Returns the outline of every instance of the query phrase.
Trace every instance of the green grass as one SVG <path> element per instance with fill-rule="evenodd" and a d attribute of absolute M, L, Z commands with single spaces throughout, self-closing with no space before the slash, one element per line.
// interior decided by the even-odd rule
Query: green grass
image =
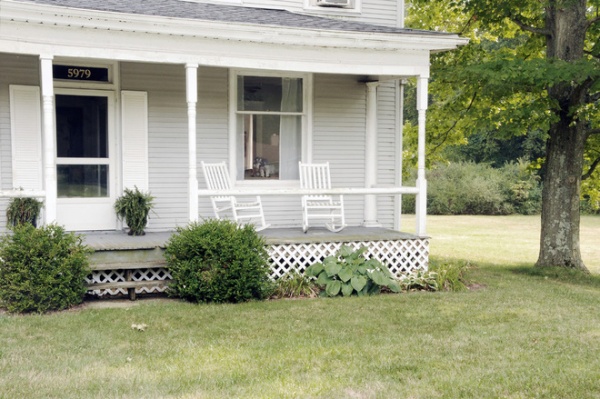
<path fill-rule="evenodd" d="M 467 258 L 472 253 L 475 266 L 468 277 L 479 284 L 477 289 L 459 293 L 417 293 L 357 298 L 286 300 L 229 305 L 193 305 L 170 300 L 144 300 L 120 303 L 120 307 L 106 308 L 90 303 L 79 309 L 47 315 L 14 316 L 0 313 L 0 398 L 596 398 L 600 397 L 600 277 L 558 270 L 540 271 L 531 267 L 537 252 L 512 249 L 505 241 L 515 241 L 518 233 L 504 231 L 512 226 L 522 232 L 527 219 L 493 218 L 496 232 L 462 222 L 463 217 L 450 218 L 451 227 L 443 227 L 444 218 L 433 217 L 429 223 L 434 258 Z M 454 245 L 436 239 L 436 234 L 463 231 Z M 584 227 L 598 238 L 600 220 L 591 218 Z M 147 324 L 145 331 L 134 330 L 131 324 Z M 501 261 L 488 251 L 498 251 Z"/>
<path fill-rule="evenodd" d="M 537 260 L 539 249 L 541 223 L 540 216 L 427 216 L 427 233 L 432 237 L 430 247 L 432 256 L 453 259 L 465 259 L 473 262 L 500 265 L 534 264 Z M 600 274 L 600 216 L 583 215 L 581 222 L 580 236 L 582 257 L 589 270 L 593 273 Z M 415 223 L 414 215 L 406 215 L 403 220 L 403 230 L 413 232 Z"/>

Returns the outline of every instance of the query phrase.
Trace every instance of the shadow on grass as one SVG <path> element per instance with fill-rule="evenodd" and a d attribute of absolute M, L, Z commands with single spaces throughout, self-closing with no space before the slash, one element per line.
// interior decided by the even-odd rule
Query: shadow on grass
<path fill-rule="evenodd" d="M 579 270 L 560 267 L 550 267 L 542 268 L 526 265 L 522 265 L 520 266 L 510 267 L 509 270 L 515 274 L 546 279 L 551 279 L 555 281 L 584 286 L 588 286 L 600 288 L 600 275 L 590 274 Z"/>

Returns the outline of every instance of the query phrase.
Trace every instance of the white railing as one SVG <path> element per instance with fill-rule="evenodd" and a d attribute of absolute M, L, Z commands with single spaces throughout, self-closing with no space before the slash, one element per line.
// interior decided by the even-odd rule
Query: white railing
<path fill-rule="evenodd" d="M 366 188 L 346 188 L 318 189 L 284 188 L 246 187 L 242 189 L 220 190 L 198 190 L 199 197 L 214 196 L 242 196 L 247 195 L 274 196 L 297 195 L 392 195 L 409 194 L 416 195 L 420 193 L 417 187 L 388 187 Z"/>
<path fill-rule="evenodd" d="M 18 190 L 0 190 L 0 198 L 17 198 L 21 197 L 28 198 L 42 198 L 46 196 L 45 191 L 33 190 Z"/>

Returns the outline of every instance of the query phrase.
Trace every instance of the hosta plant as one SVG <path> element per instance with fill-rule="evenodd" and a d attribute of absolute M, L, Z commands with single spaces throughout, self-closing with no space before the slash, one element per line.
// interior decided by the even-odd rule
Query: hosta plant
<path fill-rule="evenodd" d="M 399 284 L 403 292 L 404 291 L 439 291 L 438 277 L 438 273 L 431 271 L 426 271 L 418 270 L 416 271 L 402 275 L 399 280 Z"/>
<path fill-rule="evenodd" d="M 348 246 L 342 246 L 336 255 L 325 258 L 322 263 L 315 263 L 307 268 L 305 274 L 316 279 L 316 284 L 324 288 L 321 295 L 333 297 L 340 295 L 347 296 L 354 295 L 363 296 L 379 293 L 384 287 L 394 292 L 400 292 L 400 287 L 393 277 L 388 268 L 376 259 L 366 259 L 364 255 L 365 247 L 354 250 Z"/>

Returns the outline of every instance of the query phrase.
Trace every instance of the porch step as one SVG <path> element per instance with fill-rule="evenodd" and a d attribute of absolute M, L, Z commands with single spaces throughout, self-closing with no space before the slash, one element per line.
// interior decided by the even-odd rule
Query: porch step
<path fill-rule="evenodd" d="M 164 256 L 164 248 L 151 244 L 146 246 L 140 245 L 136 248 L 119 249 L 104 245 L 89 256 L 91 273 L 87 279 L 88 292 L 100 296 L 109 295 L 127 294 L 131 300 L 136 299 L 137 294 L 162 292 L 166 290 L 171 279 Z"/>

